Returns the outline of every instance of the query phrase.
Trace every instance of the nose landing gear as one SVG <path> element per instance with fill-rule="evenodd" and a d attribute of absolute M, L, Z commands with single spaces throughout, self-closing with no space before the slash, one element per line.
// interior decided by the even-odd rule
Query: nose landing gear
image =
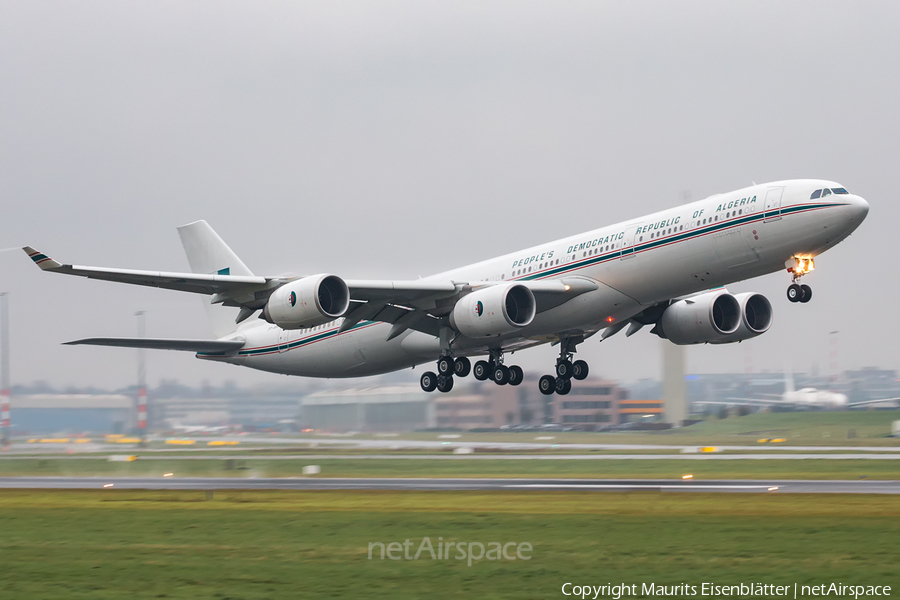
<path fill-rule="evenodd" d="M 787 297 L 790 302 L 795 303 L 806 303 L 810 301 L 812 297 L 812 290 L 810 286 L 799 283 L 800 279 L 805 275 L 815 269 L 814 258 L 807 258 L 793 257 L 784 263 L 788 271 L 792 277 L 792 283 L 787 290 Z"/>

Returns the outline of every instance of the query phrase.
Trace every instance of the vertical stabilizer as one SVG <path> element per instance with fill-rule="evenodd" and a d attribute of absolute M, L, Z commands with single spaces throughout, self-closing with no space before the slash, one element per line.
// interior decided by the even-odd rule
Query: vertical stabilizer
<path fill-rule="evenodd" d="M 795 385 L 793 375 L 791 369 L 787 369 L 784 375 L 785 381 L 785 393 L 793 393 L 795 390 Z"/>
<path fill-rule="evenodd" d="M 192 271 L 198 274 L 216 274 L 242 276 L 253 276 L 252 272 L 246 266 L 209 225 L 206 221 L 200 220 L 177 228 Z M 218 338 L 236 331 L 235 319 L 239 309 L 211 305 L 205 297 L 203 302 L 212 327 L 213 334 Z"/>

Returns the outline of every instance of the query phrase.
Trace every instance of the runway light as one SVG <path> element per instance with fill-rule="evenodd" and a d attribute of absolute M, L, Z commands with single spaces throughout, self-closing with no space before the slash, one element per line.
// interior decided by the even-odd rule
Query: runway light
<path fill-rule="evenodd" d="M 693 478 L 693 475 L 689 474 L 687 475 L 683 475 L 682 478 L 684 480 L 688 480 Z"/>
<path fill-rule="evenodd" d="M 776 485 L 775 487 L 770 487 L 769 486 L 768 491 L 775 491 L 779 489 Z"/>
<path fill-rule="evenodd" d="M 103 488 L 110 488 L 114 486 L 114 484 L 112 483 L 107 483 L 109 484 L 104 484 Z"/>
<path fill-rule="evenodd" d="M 164 477 L 172 477 L 173 475 L 173 473 L 167 473 L 162 476 Z"/>

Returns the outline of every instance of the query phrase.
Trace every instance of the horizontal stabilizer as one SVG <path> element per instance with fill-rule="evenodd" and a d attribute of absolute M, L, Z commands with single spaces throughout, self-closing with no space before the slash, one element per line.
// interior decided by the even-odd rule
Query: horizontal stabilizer
<path fill-rule="evenodd" d="M 208 353 L 225 353 L 241 349 L 245 344 L 244 340 L 198 340 L 151 338 L 88 338 L 66 342 L 65 345 L 89 345 L 123 347 L 133 348 L 175 350 Z"/>

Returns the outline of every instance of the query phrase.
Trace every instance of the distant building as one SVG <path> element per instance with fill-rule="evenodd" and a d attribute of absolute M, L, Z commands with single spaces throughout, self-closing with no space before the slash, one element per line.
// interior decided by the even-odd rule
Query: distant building
<path fill-rule="evenodd" d="M 306 396 L 302 399 L 300 411 L 300 427 L 324 431 L 363 431 L 367 432 L 416 430 L 436 427 L 436 422 L 431 394 L 422 391 L 418 385 L 407 385 L 320 391 Z"/>
<path fill-rule="evenodd" d="M 498 428 L 505 425 L 520 424 L 520 408 L 519 395 L 515 386 L 498 386 L 487 383 L 473 388 L 472 391 L 481 393 L 459 394 L 443 394 L 435 398 L 435 410 L 438 427 L 466 429 L 485 428 Z"/>
<path fill-rule="evenodd" d="M 133 398 L 123 395 L 63 394 L 14 395 L 11 400 L 13 435 L 64 433 L 126 433 L 135 426 L 135 402 Z"/>
<path fill-rule="evenodd" d="M 629 400 L 627 390 L 610 381 L 589 380 L 575 383 L 570 393 L 564 396 L 555 396 L 553 402 L 553 422 L 585 430 L 594 430 L 638 420 L 656 421 L 662 419 L 664 403 L 662 400 Z"/>

